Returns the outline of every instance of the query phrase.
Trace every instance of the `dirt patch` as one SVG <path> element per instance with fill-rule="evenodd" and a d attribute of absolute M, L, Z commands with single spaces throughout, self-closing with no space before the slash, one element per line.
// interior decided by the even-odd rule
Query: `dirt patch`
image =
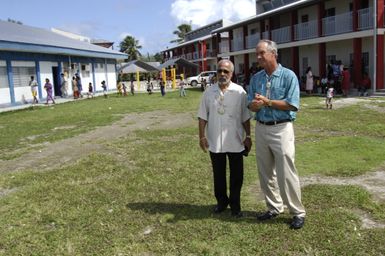
<path fill-rule="evenodd" d="M 0 160 L 0 172 L 9 172 L 20 171 L 28 169 L 39 170 L 53 169 L 68 164 L 72 163 L 93 153 L 102 151 L 106 142 L 116 140 L 127 135 L 135 130 L 150 129 L 161 129 L 187 127 L 197 123 L 193 113 L 173 113 L 165 111 L 158 111 L 154 112 L 137 113 L 124 115 L 122 119 L 116 122 L 111 125 L 97 128 L 89 132 L 77 136 L 52 143 L 48 143 L 42 148 L 36 149 L 11 160 Z M 57 127 L 57 129 L 68 129 L 68 127 Z M 29 141 L 34 138 L 28 138 Z"/>
<path fill-rule="evenodd" d="M 374 100 L 371 98 L 340 98 L 342 99 L 337 99 L 333 100 L 333 109 L 337 109 L 342 108 L 353 105 L 359 104 L 364 107 L 370 109 L 383 113 L 385 112 L 385 108 L 380 107 L 372 104 L 375 103 L 384 103 L 385 101 L 385 100 Z M 325 105 L 325 100 L 321 100 L 320 104 Z"/>

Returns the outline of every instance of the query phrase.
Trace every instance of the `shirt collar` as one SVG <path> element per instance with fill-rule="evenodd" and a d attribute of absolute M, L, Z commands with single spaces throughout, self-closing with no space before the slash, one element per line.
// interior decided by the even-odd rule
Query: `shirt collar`
<path fill-rule="evenodd" d="M 274 72 L 272 73 L 271 77 L 280 77 L 282 72 L 282 68 L 281 64 L 278 63 L 278 65 Z M 268 77 L 268 75 L 265 70 L 263 70 L 265 78 L 266 77 Z"/>

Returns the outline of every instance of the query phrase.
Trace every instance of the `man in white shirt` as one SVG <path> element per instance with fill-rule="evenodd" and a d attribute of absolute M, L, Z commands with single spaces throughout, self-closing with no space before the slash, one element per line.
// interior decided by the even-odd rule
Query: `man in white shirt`
<path fill-rule="evenodd" d="M 198 112 L 199 128 L 199 142 L 200 146 L 204 152 L 209 151 L 213 169 L 214 187 L 214 192 L 217 202 L 214 213 L 224 212 L 229 204 L 233 216 L 238 218 L 242 216 L 240 202 L 240 194 L 243 181 L 243 154 L 247 155 L 251 148 L 252 144 L 250 134 L 250 122 L 251 114 L 247 107 L 247 94 L 241 86 L 231 82 L 231 78 L 234 71 L 234 64 L 229 60 L 222 60 L 218 62 L 217 78 L 218 82 L 210 87 L 204 92 Z M 229 196 L 227 195 L 226 164 L 227 158 L 229 159 L 230 173 L 230 192 Z"/>

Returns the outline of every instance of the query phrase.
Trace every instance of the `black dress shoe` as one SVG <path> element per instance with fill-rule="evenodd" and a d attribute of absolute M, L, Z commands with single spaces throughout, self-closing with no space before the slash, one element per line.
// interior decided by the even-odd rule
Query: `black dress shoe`
<path fill-rule="evenodd" d="M 221 206 L 217 205 L 214 209 L 213 212 L 217 214 L 222 212 L 226 210 L 227 208 L 227 206 Z"/>
<path fill-rule="evenodd" d="M 261 214 L 257 215 L 257 219 L 261 221 L 269 220 L 275 218 L 277 215 L 278 217 L 278 214 L 270 211 L 267 211 Z"/>
<path fill-rule="evenodd" d="M 292 221 L 290 225 L 290 228 L 293 229 L 300 229 L 304 226 L 305 220 L 305 218 L 303 217 L 294 216 Z"/>
<path fill-rule="evenodd" d="M 240 211 L 238 212 L 232 212 L 231 215 L 233 218 L 242 218 L 243 216 L 242 212 Z"/>

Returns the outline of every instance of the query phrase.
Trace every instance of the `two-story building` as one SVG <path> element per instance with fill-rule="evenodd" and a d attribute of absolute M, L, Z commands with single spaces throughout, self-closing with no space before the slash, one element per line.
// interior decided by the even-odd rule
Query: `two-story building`
<path fill-rule="evenodd" d="M 193 63 L 198 65 L 198 70 L 194 69 L 184 70 L 186 73 L 176 67 L 177 69 L 177 73 L 185 73 L 185 76 L 195 75 L 201 71 L 216 70 L 216 66 L 218 55 L 218 49 L 219 45 L 228 45 L 227 32 L 218 33 L 222 41 L 218 43 L 218 38 L 216 34 L 213 36 L 212 31 L 221 28 L 230 24 L 230 22 L 225 20 L 220 20 L 194 30 L 186 34 L 184 41 L 176 46 L 170 47 L 162 52 L 165 61 L 172 59 L 182 58 Z"/>
<path fill-rule="evenodd" d="M 279 63 L 294 70 L 298 77 L 303 76 L 307 67 L 311 66 L 314 76 L 325 76 L 327 71 L 327 64 L 333 61 L 341 61 L 345 67 L 349 67 L 352 77 L 352 88 L 357 87 L 362 77 L 363 72 L 368 72 L 375 90 L 384 89 L 384 0 L 256 0 L 256 15 L 244 20 L 213 30 L 212 37 L 216 39 L 217 58 L 229 58 L 235 63 L 235 73 L 244 75 L 248 81 L 252 68 L 257 66 L 255 47 L 260 39 L 269 39 L 277 42 L 279 50 Z M 223 41 L 221 35 L 225 33 L 229 34 Z M 179 53 L 178 47 L 174 52 Z"/>

